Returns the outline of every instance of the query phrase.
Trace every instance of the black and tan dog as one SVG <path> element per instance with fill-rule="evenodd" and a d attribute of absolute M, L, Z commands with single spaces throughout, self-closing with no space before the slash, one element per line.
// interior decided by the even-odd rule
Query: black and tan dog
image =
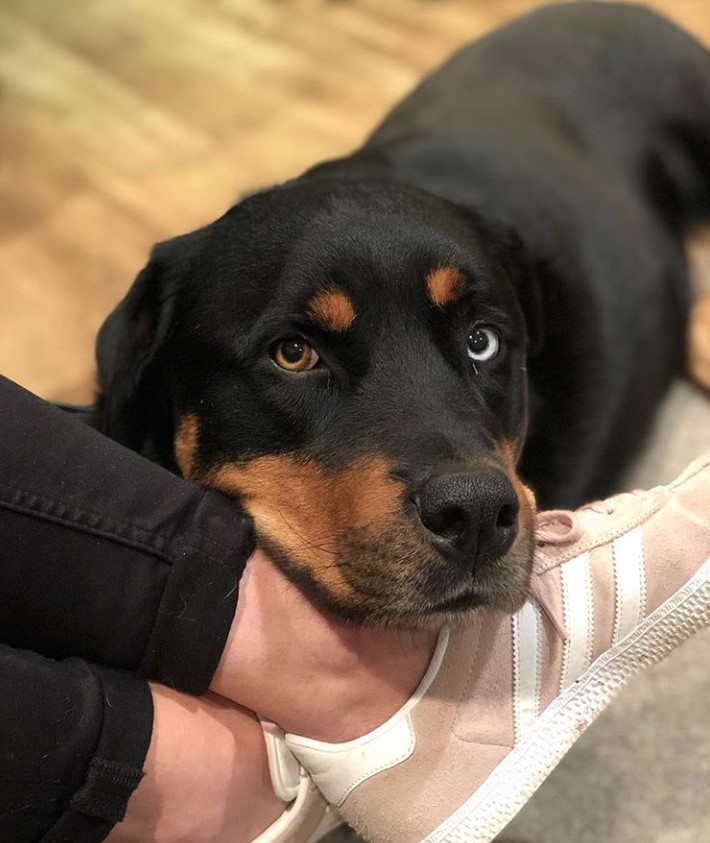
<path fill-rule="evenodd" d="M 360 622 L 398 622 L 439 616 L 484 603 L 507 609 L 520 605 L 528 587 L 534 502 L 521 476 L 544 506 L 572 506 L 611 490 L 626 460 L 642 439 L 656 406 L 684 361 L 689 294 L 682 235 L 710 210 L 710 54 L 671 24 L 636 6 L 578 3 L 539 10 L 465 49 L 417 88 L 355 154 L 317 167 L 291 182 L 247 198 L 202 230 L 159 245 L 127 296 L 103 326 L 98 343 L 100 390 L 94 423 L 109 435 L 183 474 L 233 495 L 252 516 L 261 542 L 290 576 L 322 604 Z"/>

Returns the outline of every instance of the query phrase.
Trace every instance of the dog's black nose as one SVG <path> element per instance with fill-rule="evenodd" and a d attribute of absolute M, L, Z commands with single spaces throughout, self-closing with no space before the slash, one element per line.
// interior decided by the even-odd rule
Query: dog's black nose
<path fill-rule="evenodd" d="M 501 556 L 511 547 L 517 533 L 518 498 L 508 478 L 502 471 L 487 469 L 439 474 L 429 478 L 421 488 L 415 499 L 421 524 L 430 532 L 430 539 L 443 554 L 454 559 L 472 564 Z"/>

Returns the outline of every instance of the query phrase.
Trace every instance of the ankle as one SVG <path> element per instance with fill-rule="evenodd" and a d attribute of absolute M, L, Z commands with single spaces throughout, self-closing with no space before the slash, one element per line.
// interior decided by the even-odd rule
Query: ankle
<path fill-rule="evenodd" d="M 235 618 L 211 687 L 213 691 L 254 711 L 291 732 L 327 740 L 345 740 L 363 734 L 388 719 L 409 697 L 425 672 L 436 644 L 437 632 L 425 630 L 359 627 L 332 617 L 310 603 L 267 557 L 254 553 L 240 584 L 240 595 Z"/>
<path fill-rule="evenodd" d="M 291 699 L 291 706 L 282 714 L 280 725 L 287 731 L 318 740 L 340 742 L 357 738 L 381 725 L 406 703 L 418 686 L 429 665 L 438 637 L 436 633 L 404 630 L 367 629 L 348 627 L 339 631 L 336 645 L 327 655 L 311 682 L 304 681 L 298 700 Z"/>

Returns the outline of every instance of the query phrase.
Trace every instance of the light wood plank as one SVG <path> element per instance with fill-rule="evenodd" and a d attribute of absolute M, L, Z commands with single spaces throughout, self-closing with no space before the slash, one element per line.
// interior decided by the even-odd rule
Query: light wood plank
<path fill-rule="evenodd" d="M 195 227 L 223 212 L 242 192 L 289 178 L 317 161 L 342 154 L 357 146 L 385 112 L 427 72 L 462 44 L 540 3 L 535 0 L 288 0 L 52 0 L 2 0 L 0 20 L 0 371 L 46 396 L 87 393 L 93 370 L 93 338 L 102 318 L 126 290 L 154 242 Z M 659 0 L 652 4 L 710 42 L 710 8 L 704 0 Z"/>

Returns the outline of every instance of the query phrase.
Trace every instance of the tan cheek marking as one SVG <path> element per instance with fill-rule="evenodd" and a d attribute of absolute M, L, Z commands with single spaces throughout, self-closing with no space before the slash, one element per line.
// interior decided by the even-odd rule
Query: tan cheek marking
<path fill-rule="evenodd" d="M 464 278 L 460 271 L 452 267 L 441 267 L 430 272 L 426 278 L 428 296 L 435 306 L 442 309 L 447 305 L 456 300 L 463 294 L 465 287 Z"/>
<path fill-rule="evenodd" d="M 394 518 L 401 500 L 402 485 L 388 477 L 388 462 L 382 457 L 369 457 L 338 473 L 329 472 L 313 459 L 300 459 L 290 456 L 265 456 L 243 463 L 224 466 L 210 472 L 204 479 L 211 486 L 239 499 L 254 519 L 257 532 L 298 561 L 306 564 L 317 577 L 339 595 L 345 596 L 353 591 L 337 566 L 339 540 L 351 530 L 381 528 Z"/>
<path fill-rule="evenodd" d="M 537 508 L 535 496 L 533 491 L 523 483 L 517 472 L 516 467 L 517 460 L 521 447 L 519 443 L 506 439 L 504 439 L 496 444 L 496 450 L 504 460 L 509 478 L 516 492 L 522 508 L 525 512 L 526 518 L 534 516 Z"/>
<path fill-rule="evenodd" d="M 710 294 L 705 294 L 697 298 L 692 307 L 690 315 L 689 334 L 689 372 L 694 381 L 706 390 L 710 391 Z"/>
<path fill-rule="evenodd" d="M 318 294 L 309 304 L 309 315 L 325 329 L 341 333 L 351 327 L 356 315 L 354 307 L 348 296 L 342 290 L 331 288 Z"/>
<path fill-rule="evenodd" d="M 174 442 L 174 448 L 176 461 L 184 478 L 190 478 L 193 467 L 194 457 L 197 449 L 199 425 L 196 415 L 192 414 L 186 414 L 180 421 Z"/>
<path fill-rule="evenodd" d="M 519 588 L 514 590 L 514 600 L 510 603 L 509 610 L 516 611 L 521 607 L 530 585 L 528 580 L 531 575 L 533 561 L 535 517 L 537 508 L 534 492 L 521 481 L 516 469 L 517 458 L 522 446 L 521 442 L 504 439 L 496 444 L 496 449 L 503 459 L 507 469 L 507 473 L 520 503 L 519 525 L 518 534 L 507 556 L 511 572 L 515 572 L 519 578 Z"/>

